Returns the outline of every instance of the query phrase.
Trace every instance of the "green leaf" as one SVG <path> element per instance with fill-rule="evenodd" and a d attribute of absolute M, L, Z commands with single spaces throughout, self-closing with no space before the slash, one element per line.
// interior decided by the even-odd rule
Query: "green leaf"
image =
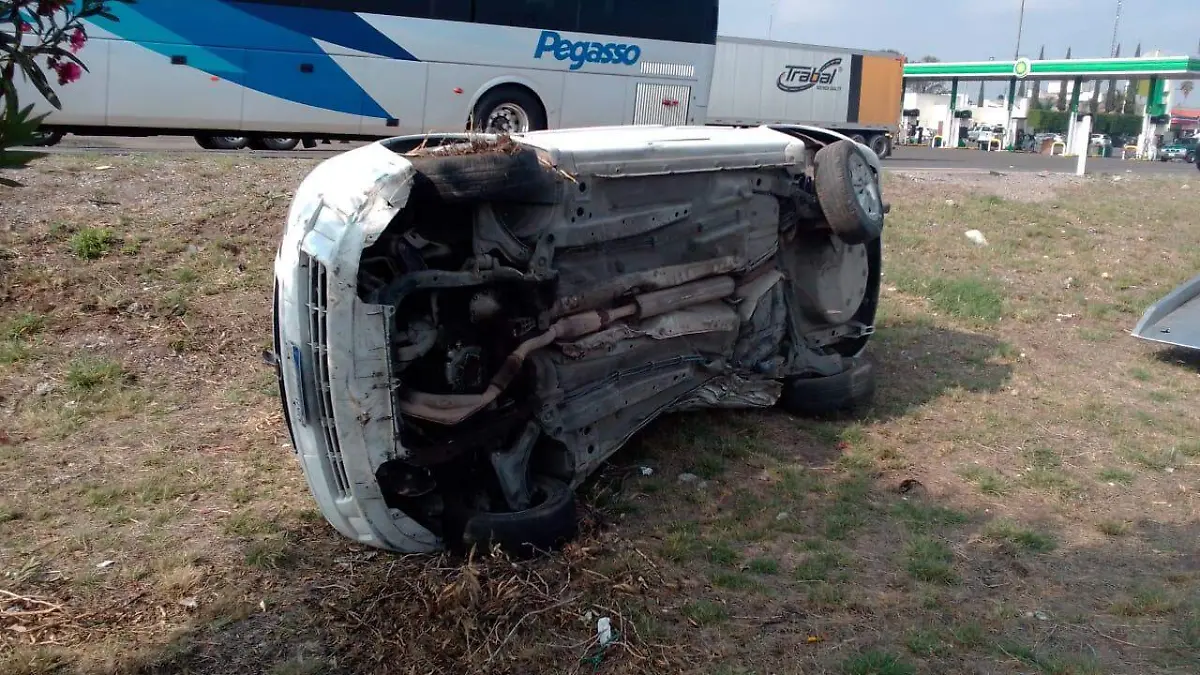
<path fill-rule="evenodd" d="M 20 64 L 22 70 L 46 100 L 57 109 L 61 110 L 62 106 L 61 102 L 47 79 L 45 72 L 34 63 L 31 68 L 26 68 L 24 64 Z"/>

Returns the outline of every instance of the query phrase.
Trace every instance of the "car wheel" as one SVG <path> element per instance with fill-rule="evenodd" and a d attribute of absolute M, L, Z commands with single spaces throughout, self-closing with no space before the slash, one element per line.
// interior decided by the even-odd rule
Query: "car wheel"
<path fill-rule="evenodd" d="M 839 238 L 850 244 L 860 244 L 872 241 L 881 235 L 884 219 L 884 210 L 877 177 L 859 146 L 844 139 L 822 148 L 815 156 L 816 173 L 815 184 L 818 199 L 827 221 Z"/>
<path fill-rule="evenodd" d="M 289 151 L 293 150 L 298 146 L 300 142 L 298 138 L 277 137 L 257 137 L 249 140 L 249 147 L 256 150 L 285 151 Z"/>
<path fill-rule="evenodd" d="M 802 416 L 823 416 L 845 411 L 851 411 L 870 403 L 876 390 L 876 375 L 874 365 L 870 360 L 860 357 L 855 359 L 848 359 L 847 368 L 840 373 L 831 376 L 794 378 L 785 381 L 779 401 L 780 407 L 792 414 Z"/>
<path fill-rule="evenodd" d="M 476 512 L 468 516 L 462 531 L 462 546 L 468 550 L 473 546 L 486 549 L 496 543 L 509 554 L 525 557 L 558 548 L 576 536 L 578 527 L 575 511 L 575 495 L 566 483 L 547 477 L 537 477 L 532 480 L 532 491 L 537 501 L 535 505 L 525 510 L 513 512 Z"/>
<path fill-rule="evenodd" d="M 473 128 L 486 133 L 505 134 L 514 134 L 546 129 L 547 125 L 546 115 L 539 100 L 526 90 L 513 87 L 499 87 L 488 92 L 478 101 L 473 112 Z"/>

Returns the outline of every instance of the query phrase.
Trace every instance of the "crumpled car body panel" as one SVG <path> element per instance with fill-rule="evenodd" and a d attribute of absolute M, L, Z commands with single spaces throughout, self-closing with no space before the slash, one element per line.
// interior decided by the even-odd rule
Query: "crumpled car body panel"
<path fill-rule="evenodd" d="M 323 161 L 297 189 L 276 260 L 277 359 L 288 422 L 306 478 L 324 515 L 341 533 L 363 543 L 397 551 L 431 551 L 444 546 L 453 509 L 522 503 L 526 475 L 550 476 L 575 488 L 649 422 L 672 411 L 773 406 L 788 377 L 834 375 L 863 350 L 874 327 L 882 252 L 880 242 L 848 246 L 824 230 L 812 189 L 813 153 L 834 138 L 818 129 L 633 126 L 535 132 L 505 139 L 445 135 L 421 149 L 421 136 L 381 141 Z M 530 182 L 548 186 L 533 198 L 467 197 L 474 183 L 452 173 L 428 179 L 440 162 L 483 172 L 470 158 L 481 152 L 502 165 L 508 157 L 534 157 L 543 174 Z M 531 190 L 511 173 L 530 168 L 514 163 L 509 175 L 494 172 L 480 182 Z M 879 161 L 868 149 L 865 159 L 877 173 Z"/>

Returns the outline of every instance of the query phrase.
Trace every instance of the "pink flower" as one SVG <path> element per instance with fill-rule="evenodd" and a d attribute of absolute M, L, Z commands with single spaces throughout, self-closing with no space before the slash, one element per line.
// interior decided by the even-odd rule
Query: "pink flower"
<path fill-rule="evenodd" d="M 68 61 L 55 64 L 54 69 L 58 75 L 58 82 L 60 86 L 69 83 L 77 81 L 82 75 L 83 71 L 80 65 L 73 62 Z"/>
<path fill-rule="evenodd" d="M 73 53 L 78 53 L 84 46 L 88 39 L 85 31 L 83 27 L 77 27 L 71 34 L 69 40 L 70 48 Z"/>

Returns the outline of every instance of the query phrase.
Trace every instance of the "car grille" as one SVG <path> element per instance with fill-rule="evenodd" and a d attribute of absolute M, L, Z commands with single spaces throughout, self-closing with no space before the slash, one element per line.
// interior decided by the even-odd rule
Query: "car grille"
<path fill-rule="evenodd" d="M 328 348 L 328 274 L 325 266 L 313 257 L 303 254 L 302 263 L 308 274 L 308 286 L 309 342 L 317 408 L 315 422 L 323 432 L 327 456 L 340 498 L 349 496 L 350 485 L 341 451 L 333 409 Z"/>

